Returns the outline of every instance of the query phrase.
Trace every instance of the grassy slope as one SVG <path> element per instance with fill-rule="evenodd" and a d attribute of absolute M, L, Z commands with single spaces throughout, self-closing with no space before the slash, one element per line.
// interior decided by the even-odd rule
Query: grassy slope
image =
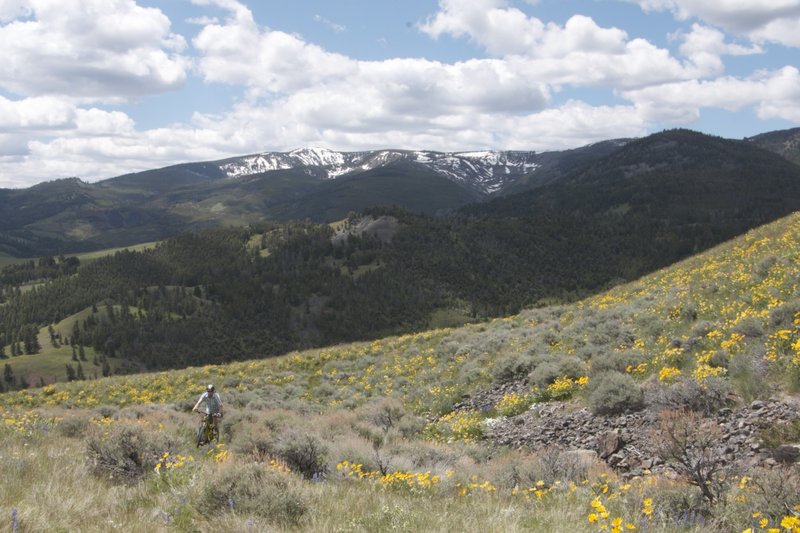
<path fill-rule="evenodd" d="M 25 261 L 25 259 L 16 258 L 0 252 L 0 268 L 13 264 L 17 264 Z"/>
<path fill-rule="evenodd" d="M 38 337 L 39 343 L 42 348 L 38 354 L 28 355 L 23 355 L 5 360 L 3 364 L 9 364 L 16 377 L 24 377 L 31 384 L 38 384 L 41 378 L 47 383 L 65 380 L 65 364 L 77 365 L 72 359 L 72 348 L 67 345 L 54 346 L 51 342 L 48 328 L 40 328 Z M 155 247 L 158 242 L 149 242 L 127 247 L 114 248 L 91 252 L 75 254 L 83 264 L 123 250 L 142 251 Z M 74 314 L 53 325 L 54 330 L 65 336 L 69 336 L 75 322 L 85 320 L 91 313 L 91 308 L 87 308 Z M 81 363 L 87 376 L 100 375 L 100 367 L 95 367 L 90 363 L 96 354 L 93 348 L 85 346 L 85 352 L 88 362 Z M 116 358 L 108 358 L 112 369 L 116 367 L 119 362 Z M 30 290 L 36 283 L 23 286 L 22 291 Z M 5 354 L 11 354 L 10 345 L 5 345 Z M 14 262 L 22 262 L 28 259 L 9 258 Z M 3 256 L 0 256 L 0 269 L 3 265 Z"/>
<path fill-rule="evenodd" d="M 417 398 L 421 404 L 431 405 L 428 395 L 417 397 L 417 389 L 437 385 L 453 386 L 451 401 L 471 387 L 488 384 L 492 378 L 491 369 L 507 357 L 541 348 L 558 355 L 572 355 L 593 344 L 599 349 L 620 350 L 615 338 L 603 339 L 596 335 L 599 324 L 614 320 L 616 329 L 624 329 L 631 348 L 650 357 L 648 376 L 658 371 L 662 364 L 675 363 L 662 357 L 675 340 L 689 340 L 695 324 L 701 321 L 706 332 L 692 350 L 683 350 L 683 366 L 689 372 L 697 366 L 690 356 L 713 348 L 741 353 L 763 348 L 779 364 L 790 368 L 800 362 L 792 348 L 800 334 L 793 321 L 800 306 L 798 283 L 800 276 L 800 214 L 795 214 L 678 264 L 574 305 L 525 311 L 519 315 L 465 327 L 312 350 L 269 359 L 161 373 L 122 377 L 80 385 L 106 402 L 112 391 L 132 384 L 138 388 L 147 384 L 158 402 L 174 402 L 183 392 L 183 385 L 203 382 L 215 376 L 231 376 L 229 385 L 244 391 L 263 391 L 263 387 L 278 376 L 291 375 L 295 385 L 312 385 L 303 398 L 316 406 L 331 402 L 330 398 L 316 397 L 314 384 L 326 381 L 337 386 L 335 397 L 341 400 L 350 398 L 359 402 L 388 390 L 407 399 Z M 721 344 L 743 325 L 752 325 L 753 333 L 733 345 Z M 42 390 L 7 395 L 5 400 L 25 403 L 25 397 L 36 403 L 42 398 Z M 358 377 L 346 390 L 337 373 Z M 787 341 L 777 342 L 779 331 L 789 331 Z M 65 393 L 78 385 L 64 386 Z M 415 383 L 406 383 L 401 378 L 413 379 Z"/>
<path fill-rule="evenodd" d="M 507 363 L 543 354 L 559 358 L 581 356 L 588 374 L 592 356 L 611 353 L 635 354 L 642 365 L 632 371 L 636 380 L 657 380 L 665 367 L 704 383 L 715 373 L 745 399 L 779 393 L 796 394 L 800 378 L 800 214 L 795 214 L 662 271 L 574 305 L 533 310 L 487 323 L 296 353 L 272 359 L 67 384 L 4 395 L 5 421 L 3 468 L 12 468 L 24 452 L 23 442 L 32 443 L 39 459 L 21 463 L 32 475 L 2 488 L 3 514 L 14 506 L 28 523 L 45 529 L 57 523 L 57 514 L 37 513 L 43 504 L 38 497 L 54 437 L 19 423 L 29 410 L 71 409 L 68 416 L 99 417 L 92 409 L 101 404 L 122 407 L 109 424 L 113 427 L 133 418 L 178 438 L 172 453 L 187 453 L 192 421 L 184 412 L 205 381 L 217 382 L 229 405 L 228 436 L 234 455 L 218 463 L 213 458 L 197 459 L 175 478 L 175 486 L 162 486 L 163 477 L 151 475 L 129 488 L 113 487 L 114 499 L 101 497 L 105 512 L 89 512 L 83 527 L 102 528 L 108 519 L 124 523 L 131 530 L 145 528 L 176 530 L 263 527 L 280 523 L 280 517 L 223 511 L 211 520 L 200 515 L 205 479 L 219 479 L 224 468 L 242 468 L 252 460 L 252 444 L 261 432 L 280 434 L 300 426 L 322 435 L 329 449 L 330 482 L 313 485 L 290 476 L 289 487 L 303 497 L 310 508 L 298 527 L 308 530 L 390 531 L 397 528 L 442 531 L 456 529 L 471 531 L 597 531 L 586 519 L 599 486 L 608 482 L 610 492 L 600 498 L 612 510 L 609 519 L 617 516 L 648 531 L 709 531 L 709 523 L 680 521 L 669 507 L 678 494 L 688 494 L 686 486 L 663 480 L 640 480 L 627 487 L 594 471 L 587 484 L 571 488 L 547 483 L 550 492 L 524 500 L 507 479 L 509 465 L 522 470 L 536 458 L 495 451 L 491 460 L 481 446 L 467 443 L 471 420 L 457 417 L 434 425 L 458 442 L 434 444 L 413 432 L 394 437 L 392 469 L 440 475 L 439 485 L 424 491 L 365 480 L 348 481 L 334 465 L 343 460 L 375 462 L 369 435 L 376 435 L 369 410 L 385 396 L 399 399 L 408 411 L 406 418 L 424 426 L 424 416 L 445 414 L 462 395 L 491 384 Z M 85 475 L 80 440 L 67 439 L 69 473 L 58 477 L 54 490 L 69 494 L 80 476 L 83 492 L 98 498 L 110 491 L 104 481 Z M 712 523 L 721 530 L 742 530 L 753 525 L 752 513 L 761 510 L 734 487 L 729 506 Z M 642 527 L 642 508 L 645 497 L 654 498 L 657 520 Z M 90 506 L 76 495 L 58 508 Z M 720 358 L 729 360 L 727 367 L 710 364 Z M 95 431 L 90 424 L 78 437 Z M 469 498 L 458 497 L 466 487 Z M 360 504 L 341 507 L 342 501 Z M 576 384 L 578 402 L 583 395 Z"/>
<path fill-rule="evenodd" d="M 78 363 L 72 360 L 72 349 L 70 345 L 60 344 L 56 347 L 50 340 L 49 329 L 45 327 L 39 330 L 38 339 L 41 349 L 39 353 L 8 358 L 2 362 L 10 365 L 15 376 L 25 378 L 29 384 L 36 385 L 43 379 L 47 384 L 66 380 L 65 365 L 69 364 L 76 368 Z M 52 326 L 55 332 L 65 338 L 70 335 L 76 322 L 82 322 L 92 314 L 92 309 L 89 307 L 64 319 Z M 81 362 L 85 375 L 90 378 L 96 375 L 102 375 L 100 366 L 93 366 L 92 361 L 97 354 L 93 348 L 88 346 L 84 348 L 87 361 Z M 120 361 L 116 358 L 107 358 L 112 369 L 117 367 Z M 10 354 L 10 348 L 7 344 L 5 348 L 6 354 Z M 120 312 L 121 306 L 115 306 L 116 311 Z M 137 308 L 133 307 L 130 312 L 136 313 Z M 100 311 L 101 315 L 105 315 L 105 311 Z"/>
<path fill-rule="evenodd" d="M 140 252 L 146 250 L 152 249 L 157 245 L 159 241 L 155 241 L 153 242 L 147 242 L 129 246 L 112 248 L 90 252 L 75 254 L 82 263 L 88 262 L 103 257 L 114 254 L 119 251 L 127 250 Z"/>

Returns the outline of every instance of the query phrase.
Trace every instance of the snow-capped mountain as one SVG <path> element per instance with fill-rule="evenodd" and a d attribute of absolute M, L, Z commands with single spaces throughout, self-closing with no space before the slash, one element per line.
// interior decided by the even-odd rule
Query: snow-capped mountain
<path fill-rule="evenodd" d="M 492 151 L 447 153 L 431 151 L 386 150 L 358 152 L 340 152 L 318 148 L 305 148 L 287 152 L 269 152 L 227 160 L 220 165 L 220 169 L 231 179 L 271 171 L 301 168 L 324 179 L 331 179 L 375 169 L 397 162 L 405 162 L 423 166 L 446 178 L 480 194 L 487 195 L 499 192 L 519 177 L 536 169 L 539 165 L 536 152 L 512 151 Z"/>

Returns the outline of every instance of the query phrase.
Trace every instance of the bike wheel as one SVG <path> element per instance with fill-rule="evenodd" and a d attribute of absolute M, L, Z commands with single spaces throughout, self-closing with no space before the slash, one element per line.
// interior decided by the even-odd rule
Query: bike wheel
<path fill-rule="evenodd" d="M 198 426 L 196 444 L 198 448 L 206 443 L 206 426 L 205 421 Z"/>

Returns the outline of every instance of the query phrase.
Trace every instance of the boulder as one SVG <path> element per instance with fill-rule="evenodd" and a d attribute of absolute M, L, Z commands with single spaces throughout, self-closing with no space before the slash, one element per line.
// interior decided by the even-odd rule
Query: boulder
<path fill-rule="evenodd" d="M 773 449 L 771 454 L 773 459 L 778 462 L 784 464 L 791 464 L 800 461 L 800 444 L 795 444 L 791 445 L 780 445 Z"/>
<path fill-rule="evenodd" d="M 613 430 L 605 432 L 599 435 L 597 439 L 597 449 L 599 456 L 603 459 L 607 459 L 621 449 L 625 445 L 618 429 L 613 429 Z"/>

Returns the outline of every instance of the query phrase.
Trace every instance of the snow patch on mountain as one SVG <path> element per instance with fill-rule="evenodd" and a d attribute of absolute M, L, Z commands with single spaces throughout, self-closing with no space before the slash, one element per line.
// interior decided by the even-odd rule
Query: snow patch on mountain
<path fill-rule="evenodd" d="M 328 179 L 335 179 L 346 175 L 364 172 L 402 161 L 422 166 L 445 178 L 463 185 L 482 194 L 496 193 L 519 177 L 534 170 L 539 166 L 536 152 L 510 151 L 481 151 L 448 153 L 429 151 L 386 150 L 359 152 L 339 152 L 321 148 L 304 148 L 286 152 L 268 152 L 229 160 L 219 167 L 230 179 L 278 170 L 285 170 L 297 168 L 314 169 L 316 174 Z"/>

